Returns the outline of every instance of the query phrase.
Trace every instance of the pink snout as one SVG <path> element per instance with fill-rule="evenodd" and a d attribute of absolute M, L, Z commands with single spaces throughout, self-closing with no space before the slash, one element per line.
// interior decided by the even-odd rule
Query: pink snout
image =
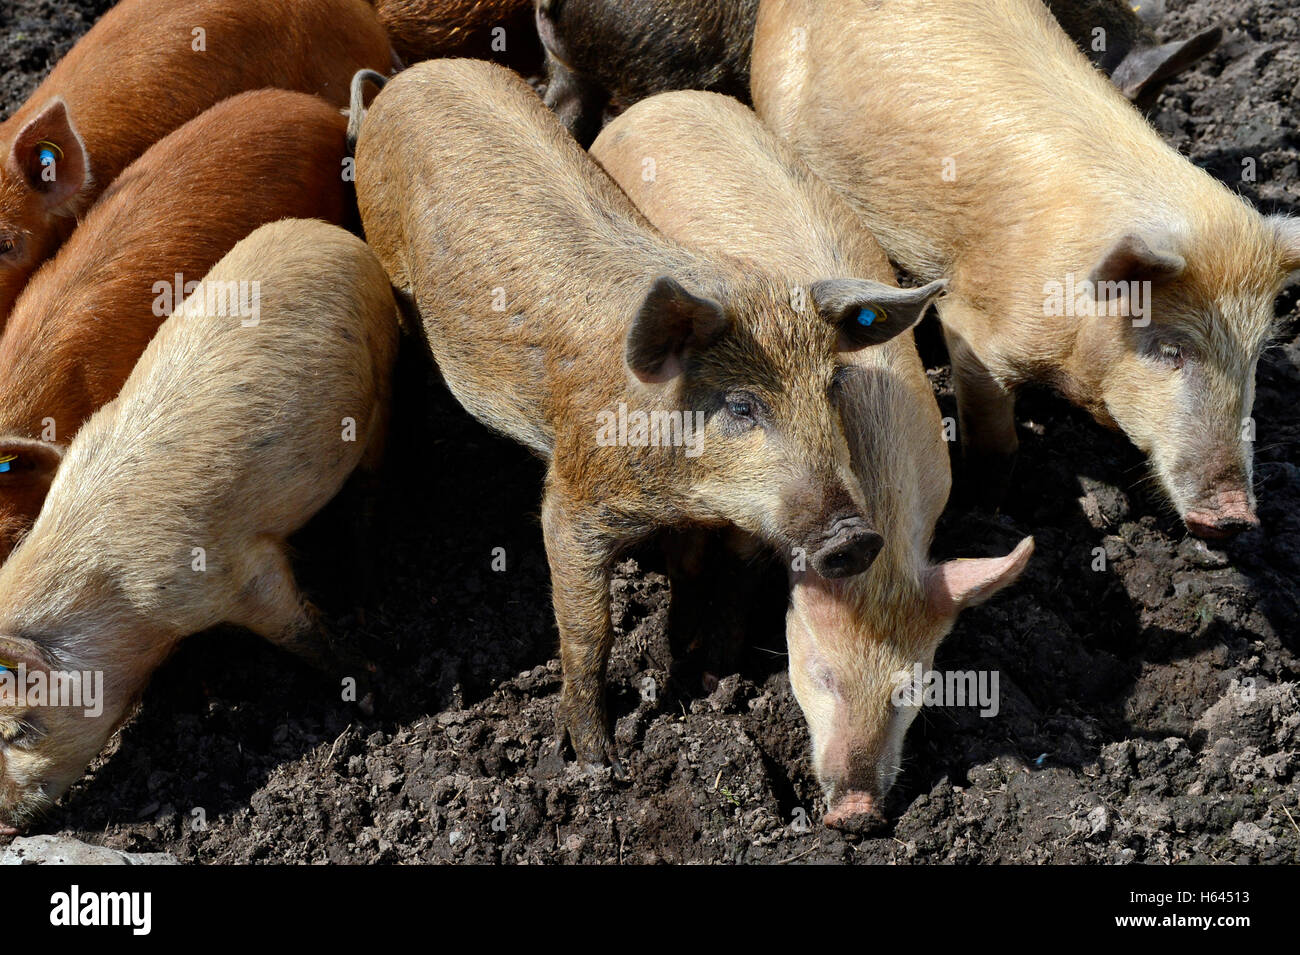
<path fill-rule="evenodd" d="M 1210 496 L 1206 502 L 1190 508 L 1184 516 L 1185 523 L 1191 533 L 1199 537 L 1209 539 L 1226 539 L 1244 531 L 1259 527 L 1259 520 L 1244 490 L 1219 491 Z"/>
<path fill-rule="evenodd" d="M 876 807 L 875 799 L 868 793 L 860 791 L 850 791 L 840 798 L 823 819 L 827 826 L 843 831 L 860 832 L 867 832 L 886 824 L 886 819 Z"/>

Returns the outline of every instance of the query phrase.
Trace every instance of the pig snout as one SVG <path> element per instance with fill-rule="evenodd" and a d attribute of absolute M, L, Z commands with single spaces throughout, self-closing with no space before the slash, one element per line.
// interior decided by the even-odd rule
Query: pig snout
<path fill-rule="evenodd" d="M 866 833 L 879 828 L 886 824 L 887 820 L 877 807 L 877 801 L 872 795 L 864 791 L 849 791 L 836 800 L 829 812 L 824 816 L 824 821 L 827 826 L 843 831 Z"/>
<path fill-rule="evenodd" d="M 1202 502 L 1188 509 L 1184 517 L 1185 524 L 1194 536 L 1208 539 L 1227 539 L 1241 532 L 1257 528 L 1260 522 L 1245 490 L 1230 490 L 1215 492 Z"/>
<path fill-rule="evenodd" d="M 811 559 L 812 568 L 824 579 L 837 579 L 850 577 L 863 573 L 869 568 L 883 546 L 883 538 L 858 516 L 845 516 L 833 521 L 826 535 L 813 553 Z"/>

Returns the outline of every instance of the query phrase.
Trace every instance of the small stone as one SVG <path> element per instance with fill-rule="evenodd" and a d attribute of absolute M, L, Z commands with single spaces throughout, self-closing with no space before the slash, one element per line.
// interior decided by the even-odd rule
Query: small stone
<path fill-rule="evenodd" d="M 131 853 L 89 844 L 67 837 L 46 834 L 30 837 L 20 837 L 13 840 L 7 847 L 0 851 L 0 865 L 180 865 L 179 861 L 169 853 Z"/>

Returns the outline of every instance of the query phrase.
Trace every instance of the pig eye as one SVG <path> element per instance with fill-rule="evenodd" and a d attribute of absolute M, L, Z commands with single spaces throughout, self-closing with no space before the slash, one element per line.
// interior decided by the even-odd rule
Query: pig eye
<path fill-rule="evenodd" d="M 744 392 L 730 392 L 725 397 L 725 407 L 728 415 L 739 423 L 749 426 L 756 424 L 756 420 L 761 408 L 760 402 L 751 394 Z"/>
<path fill-rule="evenodd" d="M 0 240 L 0 255 L 4 255 L 13 252 L 16 247 L 16 243 L 14 239 L 6 237 L 2 237 Z"/>
<path fill-rule="evenodd" d="M 1162 342 L 1158 345 L 1157 352 L 1160 360 L 1175 367 L 1181 368 L 1185 361 L 1184 350 L 1180 345 L 1170 342 Z"/>

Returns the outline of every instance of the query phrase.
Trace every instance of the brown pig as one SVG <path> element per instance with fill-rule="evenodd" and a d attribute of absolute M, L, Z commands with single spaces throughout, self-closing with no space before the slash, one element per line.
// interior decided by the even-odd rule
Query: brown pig
<path fill-rule="evenodd" d="M 963 444 L 980 488 L 999 490 L 1018 444 L 1013 414 L 1014 389 L 1027 382 L 1047 382 L 1103 423 L 1120 428 L 1150 459 L 1155 478 L 1193 534 L 1223 537 L 1258 525 L 1252 481 L 1252 406 L 1256 363 L 1272 331 L 1275 299 L 1288 274 L 1300 266 L 1300 221 L 1263 215 L 1169 147 L 1068 39 L 1038 0 L 892 0 L 883 4 L 824 4 L 808 0 L 764 0 L 755 39 L 753 90 L 758 114 L 795 147 L 821 177 L 849 198 L 893 260 L 921 279 L 951 278 L 949 293 L 938 307 L 953 362 Z M 1019 38 L 1016 56 L 1008 56 L 1002 36 L 1009 30 Z M 870 67 L 871 81 L 862 83 L 856 64 Z"/>
<path fill-rule="evenodd" d="M 102 197 L 62 249 L 33 278 L 23 292 L 0 339 L 0 460 L 9 459 L 0 477 L 0 560 L 35 519 L 67 442 L 94 411 L 114 397 L 170 308 L 240 239 L 263 223 L 286 217 L 317 217 L 340 223 L 353 214 L 343 175 L 346 124 L 341 113 L 322 99 L 307 94 L 268 89 L 233 96 L 171 133 L 134 162 Z"/>
<path fill-rule="evenodd" d="M 784 551 L 797 550 L 826 578 L 853 576 L 867 568 L 882 540 L 861 514 L 861 496 L 830 393 L 844 354 L 889 340 L 919 319 L 928 296 L 838 274 L 809 283 L 806 296 L 796 295 L 776 276 L 687 250 L 658 233 L 567 133 L 523 80 L 504 68 L 473 60 L 438 60 L 399 73 L 377 96 L 362 127 L 356 153 L 358 199 L 367 235 L 401 294 L 422 319 L 432 352 L 452 393 L 480 421 L 522 443 L 549 463 L 542 515 L 564 671 L 561 723 L 581 761 L 601 763 L 612 756 L 604 702 L 604 678 L 611 642 L 609 575 L 622 548 L 667 528 L 735 526 Z M 889 321 L 859 321 L 863 311 L 890 312 Z"/>
<path fill-rule="evenodd" d="M 536 0 L 537 29 L 546 53 L 549 80 L 545 100 L 584 147 L 598 134 L 606 107 L 612 102 L 626 106 L 659 92 L 686 89 L 718 91 L 749 101 L 751 49 L 759 0 Z M 1222 32 L 1215 28 L 1186 41 L 1157 46 L 1152 29 L 1127 6 L 1127 0 L 1050 0 L 1049 4 L 1072 39 L 1093 56 L 1131 98 L 1148 108 L 1168 80 L 1216 47 Z M 1018 49 L 1019 39 L 1012 24 L 1002 31 L 1001 41 L 1008 49 Z M 936 34 L 934 42 L 947 42 L 947 38 Z"/>
<path fill-rule="evenodd" d="M 287 220 L 261 227 L 233 248 L 159 330 L 117 398 L 94 415 L 69 446 L 40 519 L 0 571 L 0 690 L 0 826 L 11 828 L 31 822 L 74 782 L 125 716 L 153 672 L 186 636 L 222 623 L 241 626 L 318 663 L 333 656 L 294 580 L 285 541 L 336 494 L 357 464 L 372 464 L 382 447 L 390 373 L 397 346 L 395 305 L 387 277 L 373 254 L 357 237 L 321 221 Z M 208 290 L 246 283 L 256 289 L 260 311 L 254 323 L 210 306 Z M 83 699 L 33 702 L 17 689 L 80 673 Z"/>
<path fill-rule="evenodd" d="M 340 107 L 347 106 L 349 78 L 360 68 L 388 71 L 393 56 L 386 32 L 368 0 L 172 0 L 121 0 L 77 43 L 22 106 L 0 128 L 0 328 L 28 277 L 66 238 L 89 205 L 150 145 L 219 101 L 241 92 L 269 86 L 318 94 Z M 287 153 L 294 145 L 287 136 L 280 143 Z"/>
<path fill-rule="evenodd" d="M 950 471 L 939 411 L 910 333 L 853 355 L 836 395 L 869 523 L 882 529 L 883 547 L 868 574 L 832 582 L 811 571 L 795 571 L 787 621 L 790 679 L 812 735 L 814 767 L 831 809 L 826 821 L 840 826 L 875 818 L 900 766 L 903 737 L 918 708 L 895 702 L 898 674 L 931 669 L 935 651 L 963 607 L 983 600 L 1017 579 L 1033 548 L 1029 537 L 1008 557 L 931 562 L 929 552 L 935 526 L 949 494 Z M 776 271 L 798 284 L 834 271 L 891 284 L 894 276 L 882 250 L 845 201 L 826 186 L 744 106 L 730 97 L 704 92 L 675 92 L 650 97 L 611 122 L 592 146 L 592 154 L 660 231 L 694 248 L 740 259 L 750 267 Z"/>
<path fill-rule="evenodd" d="M 498 60 L 525 74 L 542 66 L 541 52 L 533 17 L 533 0 L 373 0 L 381 21 L 388 30 L 396 52 L 404 63 L 411 64 L 436 57 L 467 56 Z"/>

